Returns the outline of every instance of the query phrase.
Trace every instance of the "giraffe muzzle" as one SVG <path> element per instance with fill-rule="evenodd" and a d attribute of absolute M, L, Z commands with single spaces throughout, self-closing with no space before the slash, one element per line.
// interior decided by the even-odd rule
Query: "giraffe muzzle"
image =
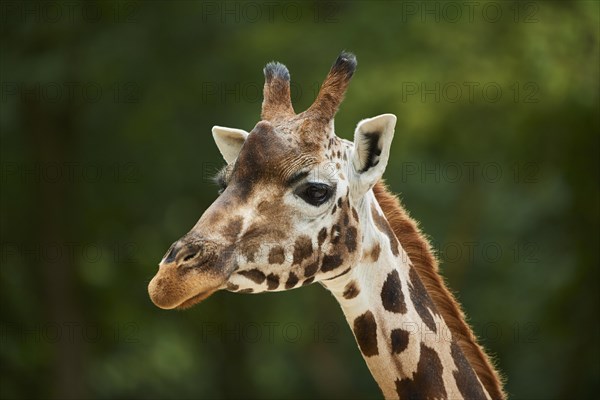
<path fill-rule="evenodd" d="M 220 288 L 227 279 L 229 275 L 223 267 L 223 257 L 219 256 L 219 246 L 215 243 L 204 240 L 194 240 L 184 237 L 171 246 L 159 264 L 159 270 L 148 285 L 148 292 L 153 303 L 158 307 L 164 309 L 187 308 L 203 300 Z"/>

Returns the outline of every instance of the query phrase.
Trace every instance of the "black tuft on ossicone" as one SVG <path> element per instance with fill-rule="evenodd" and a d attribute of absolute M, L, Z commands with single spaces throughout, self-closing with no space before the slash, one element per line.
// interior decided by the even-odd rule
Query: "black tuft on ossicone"
<path fill-rule="evenodd" d="M 355 71 L 357 66 L 357 61 L 355 55 L 352 53 L 343 51 L 338 57 L 334 63 L 331 69 L 332 71 L 345 73 L 349 77 L 351 77 Z"/>
<path fill-rule="evenodd" d="M 285 65 L 278 62 L 273 61 L 268 63 L 263 69 L 264 75 L 268 83 L 274 78 L 284 79 L 282 80 L 289 81 L 290 79 L 290 75 L 288 70 Z"/>

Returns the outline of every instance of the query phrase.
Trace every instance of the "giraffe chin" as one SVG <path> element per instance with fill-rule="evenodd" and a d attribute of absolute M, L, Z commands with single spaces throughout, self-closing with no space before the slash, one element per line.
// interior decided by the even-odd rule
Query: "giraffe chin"
<path fill-rule="evenodd" d="M 188 309 L 197 304 L 201 302 L 212 295 L 216 290 L 215 288 L 214 290 L 210 290 L 201 292 L 199 294 L 195 295 L 187 300 L 175 307 L 175 309 L 179 310 L 183 310 Z"/>

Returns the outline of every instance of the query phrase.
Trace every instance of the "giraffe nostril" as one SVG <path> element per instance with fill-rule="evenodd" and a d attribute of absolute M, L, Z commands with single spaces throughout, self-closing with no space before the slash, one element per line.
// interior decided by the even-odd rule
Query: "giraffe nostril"
<path fill-rule="evenodd" d="M 192 260 L 199 255 L 200 251 L 201 250 L 199 246 L 195 244 L 188 244 L 183 247 L 179 252 L 177 256 L 178 262 L 178 264 L 183 264 L 191 260 Z"/>
<path fill-rule="evenodd" d="M 180 240 L 172 245 L 163 259 L 163 263 L 167 264 L 172 263 L 176 263 L 178 264 L 187 262 L 193 259 L 198 256 L 202 249 L 200 245 L 196 243 L 186 243 L 186 241 Z"/>
<path fill-rule="evenodd" d="M 192 252 L 194 253 L 191 253 L 185 256 L 183 259 L 184 262 L 188 261 L 195 257 L 197 254 L 197 252 Z"/>

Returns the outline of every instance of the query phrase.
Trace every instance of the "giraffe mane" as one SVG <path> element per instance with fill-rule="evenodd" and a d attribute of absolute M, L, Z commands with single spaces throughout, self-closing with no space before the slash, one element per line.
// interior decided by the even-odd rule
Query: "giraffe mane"
<path fill-rule="evenodd" d="M 429 242 L 420 230 L 417 223 L 402 206 L 400 200 L 388 190 L 384 182 L 380 181 L 373 188 L 375 196 L 395 234 L 417 271 L 419 276 L 431 297 L 436 307 L 441 314 L 473 369 L 490 395 L 494 399 L 505 399 L 506 396 L 502 388 L 502 380 L 489 357 L 478 343 L 477 339 L 471 329 L 465 321 L 465 316 L 459 304 L 445 284 L 438 272 L 438 261 L 434 255 Z"/>

